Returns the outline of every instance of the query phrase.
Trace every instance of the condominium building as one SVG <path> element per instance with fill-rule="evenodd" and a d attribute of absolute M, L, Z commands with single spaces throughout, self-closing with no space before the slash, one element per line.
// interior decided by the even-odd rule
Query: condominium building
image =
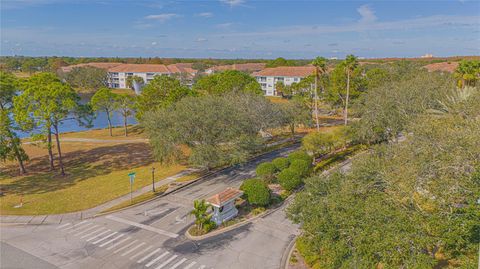
<path fill-rule="evenodd" d="M 281 82 L 285 85 L 289 85 L 300 82 L 304 78 L 310 75 L 314 74 L 315 67 L 311 66 L 282 66 L 284 67 L 267 68 L 260 71 L 252 74 L 260 84 L 265 96 L 274 96 L 278 95 L 277 91 L 275 87 L 277 82 Z"/>

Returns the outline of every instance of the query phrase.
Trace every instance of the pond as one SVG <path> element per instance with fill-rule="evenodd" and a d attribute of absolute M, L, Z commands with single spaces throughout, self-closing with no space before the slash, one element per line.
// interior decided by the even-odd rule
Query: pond
<path fill-rule="evenodd" d="M 75 119 L 69 119 L 65 120 L 60 124 L 59 129 L 60 133 L 84 131 L 88 130 L 95 129 L 107 128 L 108 126 L 107 116 L 105 112 L 96 113 L 96 118 L 92 122 L 92 127 L 88 128 L 79 125 Z M 111 121 L 113 126 L 123 126 L 123 117 L 120 113 L 116 111 L 112 113 Z M 136 124 L 137 122 L 134 115 L 133 115 L 128 118 L 127 122 L 130 126 L 130 124 Z M 17 134 L 20 138 L 24 138 L 29 137 L 31 133 L 17 132 Z M 91 96 L 82 96 L 82 103 L 88 102 Z"/>

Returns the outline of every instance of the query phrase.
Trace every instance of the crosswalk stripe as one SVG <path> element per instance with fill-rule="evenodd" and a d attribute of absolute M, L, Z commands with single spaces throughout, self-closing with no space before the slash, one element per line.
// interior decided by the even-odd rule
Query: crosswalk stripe
<path fill-rule="evenodd" d="M 156 262 L 164 257 L 170 253 L 167 250 L 166 252 L 162 254 L 156 258 L 145 265 L 146 267 L 150 267 L 152 265 Z"/>
<path fill-rule="evenodd" d="M 65 224 L 64 224 L 56 228 L 58 230 L 63 228 L 71 224 L 72 223 L 67 223 Z"/>
<path fill-rule="evenodd" d="M 182 258 L 182 259 L 171 267 L 170 268 L 170 269 L 174 269 L 181 265 L 183 263 L 187 260 L 186 258 Z"/>
<path fill-rule="evenodd" d="M 127 241 L 132 237 L 129 236 L 116 243 L 108 247 L 107 250 L 110 250 L 118 246 Z"/>
<path fill-rule="evenodd" d="M 86 234 L 80 237 L 82 239 L 90 236 L 97 233 L 98 232 L 99 232 L 105 229 L 106 228 L 102 227 L 101 228 L 94 231 Z"/>
<path fill-rule="evenodd" d="M 133 226 L 150 231 L 170 237 L 175 238 L 176 238 L 180 235 L 173 233 L 166 231 L 147 225 L 141 223 L 137 223 L 126 219 L 121 218 L 111 215 L 110 215 L 105 218 L 112 220 L 129 225 Z"/>
<path fill-rule="evenodd" d="M 74 236 L 78 236 L 88 231 L 92 231 L 91 230 L 96 228 L 100 226 L 99 225 L 95 225 L 93 226 L 92 226 L 82 231 L 75 234 L 74 235 Z"/>
<path fill-rule="evenodd" d="M 134 255 L 130 257 L 130 260 L 132 260 L 137 257 L 141 255 L 142 254 L 143 254 L 152 248 L 152 246 L 150 246 L 142 250 Z"/>
<path fill-rule="evenodd" d="M 98 236 L 103 236 L 103 235 L 108 233 L 112 231 L 108 229 L 107 230 L 95 235 L 91 237 L 86 240 L 88 242 L 93 240 L 94 239 L 100 237 Z"/>
<path fill-rule="evenodd" d="M 119 234 L 119 235 L 99 245 L 101 247 L 103 247 L 110 243 L 111 243 L 120 238 L 124 236 L 126 234 Z"/>
<path fill-rule="evenodd" d="M 174 255 L 171 257 L 163 263 L 161 264 L 157 267 L 154 269 L 160 269 L 162 268 L 172 261 L 178 256 L 176 255 Z"/>
<path fill-rule="evenodd" d="M 61 230 L 66 231 L 74 228 L 79 226 L 80 225 L 81 225 L 87 222 L 86 220 L 85 220 L 81 222 L 66 228 L 65 228 Z"/>
<path fill-rule="evenodd" d="M 88 223 L 87 223 L 84 225 L 77 227 L 75 229 L 71 229 L 73 230 L 67 232 L 67 233 L 71 233 L 80 231 L 91 225 L 92 225 L 94 224 L 90 222 Z"/>
<path fill-rule="evenodd" d="M 130 253 L 134 251 L 145 244 L 143 241 L 142 243 L 141 243 L 138 245 L 130 249 L 121 255 L 121 256 L 125 256 Z"/>
<path fill-rule="evenodd" d="M 138 240 L 135 240 L 126 245 L 120 248 L 113 252 L 116 253 L 117 253 L 126 248 L 136 243 Z"/>
<path fill-rule="evenodd" d="M 92 244 L 96 244 L 102 241 L 111 237 L 116 234 L 117 234 L 117 232 L 113 232 L 113 233 L 107 235 L 93 242 L 92 243 Z"/>
<path fill-rule="evenodd" d="M 196 263 L 194 260 L 193 262 L 192 262 L 183 269 L 189 269 L 193 267 Z"/>
<path fill-rule="evenodd" d="M 203 269 L 207 266 L 203 265 L 198 268 L 199 269 Z"/>
<path fill-rule="evenodd" d="M 145 256 L 141 259 L 137 261 L 137 263 L 141 263 L 143 262 L 158 252 L 162 250 L 159 248 L 157 248 L 157 249 L 153 251 L 147 255 Z"/>

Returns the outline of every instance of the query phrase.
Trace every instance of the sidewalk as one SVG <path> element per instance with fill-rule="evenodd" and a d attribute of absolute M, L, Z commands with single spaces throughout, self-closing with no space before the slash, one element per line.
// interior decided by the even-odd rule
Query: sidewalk
<path fill-rule="evenodd" d="M 92 208 L 77 212 L 60 214 L 50 215 L 35 215 L 31 216 L 27 215 L 4 215 L 0 216 L 0 224 L 28 224 L 32 225 L 49 224 L 58 224 L 64 222 L 70 222 L 90 218 L 105 210 L 125 201 L 130 200 L 130 193 L 127 194 Z M 156 182 L 155 186 L 157 187 L 175 182 L 179 178 L 188 175 L 199 170 L 196 169 L 189 168 L 179 173 Z M 133 197 L 135 197 L 152 191 L 152 183 L 133 192 Z"/>

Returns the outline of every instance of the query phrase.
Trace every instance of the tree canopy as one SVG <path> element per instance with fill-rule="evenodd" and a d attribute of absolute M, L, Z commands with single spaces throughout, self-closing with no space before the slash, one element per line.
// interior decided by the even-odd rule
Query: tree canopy
<path fill-rule="evenodd" d="M 89 66 L 83 67 L 75 67 L 70 71 L 66 73 L 61 74 L 65 81 L 73 87 L 92 90 L 96 90 L 102 87 L 107 86 L 107 71 L 103 69 Z"/>
<path fill-rule="evenodd" d="M 222 72 L 203 77 L 198 80 L 193 87 L 194 90 L 203 95 L 207 94 L 211 94 L 218 95 L 228 93 L 242 93 L 240 92 L 259 94 L 263 94 L 260 84 L 251 76 L 245 73 L 239 71 L 233 70 L 229 70 Z"/>

